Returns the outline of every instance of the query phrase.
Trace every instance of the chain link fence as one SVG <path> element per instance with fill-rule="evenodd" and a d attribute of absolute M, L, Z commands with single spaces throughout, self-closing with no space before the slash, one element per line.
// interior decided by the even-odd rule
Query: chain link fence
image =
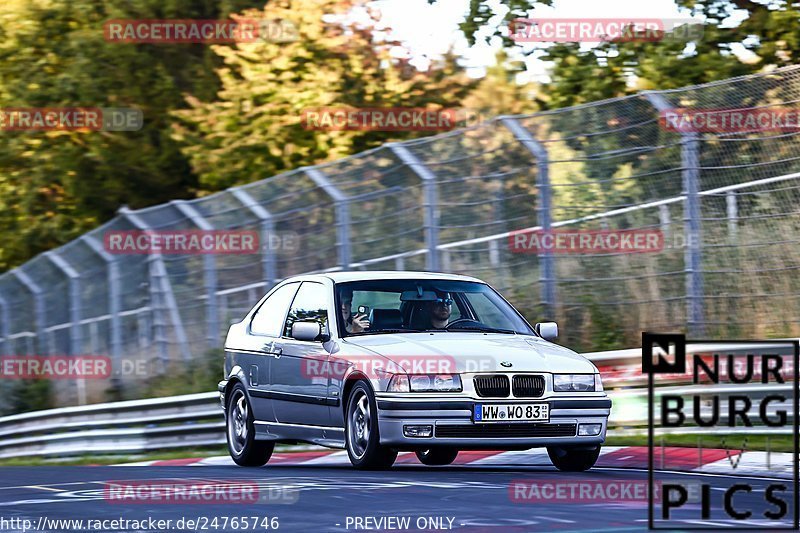
<path fill-rule="evenodd" d="M 751 338 L 800 335 L 800 285 L 797 243 L 800 160 L 798 130 L 701 133 L 671 131 L 659 121 L 660 112 L 672 108 L 707 109 L 788 108 L 800 99 L 800 68 L 791 68 L 671 91 L 656 91 L 526 116 L 500 117 L 468 129 L 385 146 L 339 161 L 303 168 L 192 201 L 177 201 L 141 210 L 121 209 L 116 218 L 84 236 L 0 276 L 0 354 L 23 355 L 105 354 L 120 368 L 121 361 L 144 361 L 157 376 L 172 365 L 185 366 L 221 347 L 228 324 L 239 319 L 275 282 L 295 274 L 343 270 L 432 270 L 476 275 L 498 288 L 531 322 L 554 319 L 562 326 L 562 343 L 579 350 L 618 348 L 637 344 L 642 330 L 685 331 L 695 336 Z M 261 235 L 259 253 L 220 255 L 112 255 L 104 244 L 108 232 L 128 230 L 248 230 Z M 660 230 L 665 244 L 658 253 L 522 253 L 511 245 L 517 233 L 535 230 Z M 58 384 L 59 404 L 82 403 L 103 393 L 79 384 Z M 136 397 L 149 378 L 119 374 L 112 381 L 123 397 Z"/>

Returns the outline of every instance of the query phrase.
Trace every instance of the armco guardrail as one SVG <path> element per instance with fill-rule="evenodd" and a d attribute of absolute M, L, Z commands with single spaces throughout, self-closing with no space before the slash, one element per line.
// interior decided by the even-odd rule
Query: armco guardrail
<path fill-rule="evenodd" d="M 189 395 L 109 403 L 32 412 L 0 418 L 0 458 L 35 456 L 66 456 L 70 455 L 136 453 L 163 449 L 219 445 L 225 442 L 224 422 L 217 391 Z"/>
<path fill-rule="evenodd" d="M 14 415 L 0 418 L 0 459 L 31 456 L 67 456 L 71 455 L 137 453 L 164 449 L 221 445 L 225 443 L 225 428 L 217 392 L 195 394 L 55 409 Z M 640 435 L 646 432 L 647 416 L 647 391 L 641 379 L 634 378 L 622 383 L 610 382 L 606 388 L 614 403 L 609 424 L 609 435 Z M 753 398 L 776 392 L 786 392 L 791 396 L 792 384 L 768 385 L 757 383 L 746 385 L 691 385 L 666 382 L 659 387 L 660 391 L 680 395 L 699 393 L 722 395 L 745 392 Z M 630 349 L 583 354 L 602 369 L 608 364 L 629 369 L 630 375 L 641 374 L 641 349 Z M 763 347 L 757 343 L 745 345 L 716 344 L 704 345 L 702 351 L 745 351 Z M 793 428 L 761 427 L 735 429 L 739 433 L 790 434 Z M 662 432 L 698 434 L 717 431 L 712 428 L 677 428 Z M 784 403 L 770 405 L 769 414 L 780 408 L 792 413 L 790 399 Z M 688 344 L 686 353 L 698 353 L 701 348 Z"/>

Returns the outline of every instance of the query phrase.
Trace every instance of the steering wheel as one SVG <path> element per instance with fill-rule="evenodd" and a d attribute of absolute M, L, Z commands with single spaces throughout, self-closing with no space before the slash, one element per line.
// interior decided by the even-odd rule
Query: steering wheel
<path fill-rule="evenodd" d="M 460 318 L 450 323 L 443 329 L 448 330 L 452 327 L 460 323 L 469 323 L 479 325 L 483 325 L 479 322 L 468 318 Z"/>

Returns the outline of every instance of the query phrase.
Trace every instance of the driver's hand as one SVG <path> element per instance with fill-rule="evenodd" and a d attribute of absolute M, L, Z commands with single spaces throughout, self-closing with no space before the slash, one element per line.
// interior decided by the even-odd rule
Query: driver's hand
<path fill-rule="evenodd" d="M 365 330 L 370 327 L 370 322 L 365 314 L 356 314 L 353 318 L 352 324 L 353 328 L 353 332 L 360 332 Z"/>

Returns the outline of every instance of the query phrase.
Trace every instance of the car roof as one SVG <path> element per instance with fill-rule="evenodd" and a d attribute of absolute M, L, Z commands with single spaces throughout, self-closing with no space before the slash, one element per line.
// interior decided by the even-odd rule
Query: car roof
<path fill-rule="evenodd" d="M 327 278 L 331 280 L 335 283 L 359 281 L 390 279 L 421 279 L 444 280 L 466 281 L 484 283 L 482 280 L 472 277 L 454 274 L 431 272 L 409 271 L 340 271 L 321 274 L 296 276 L 288 279 L 297 280 L 310 280 L 316 278 Z"/>

